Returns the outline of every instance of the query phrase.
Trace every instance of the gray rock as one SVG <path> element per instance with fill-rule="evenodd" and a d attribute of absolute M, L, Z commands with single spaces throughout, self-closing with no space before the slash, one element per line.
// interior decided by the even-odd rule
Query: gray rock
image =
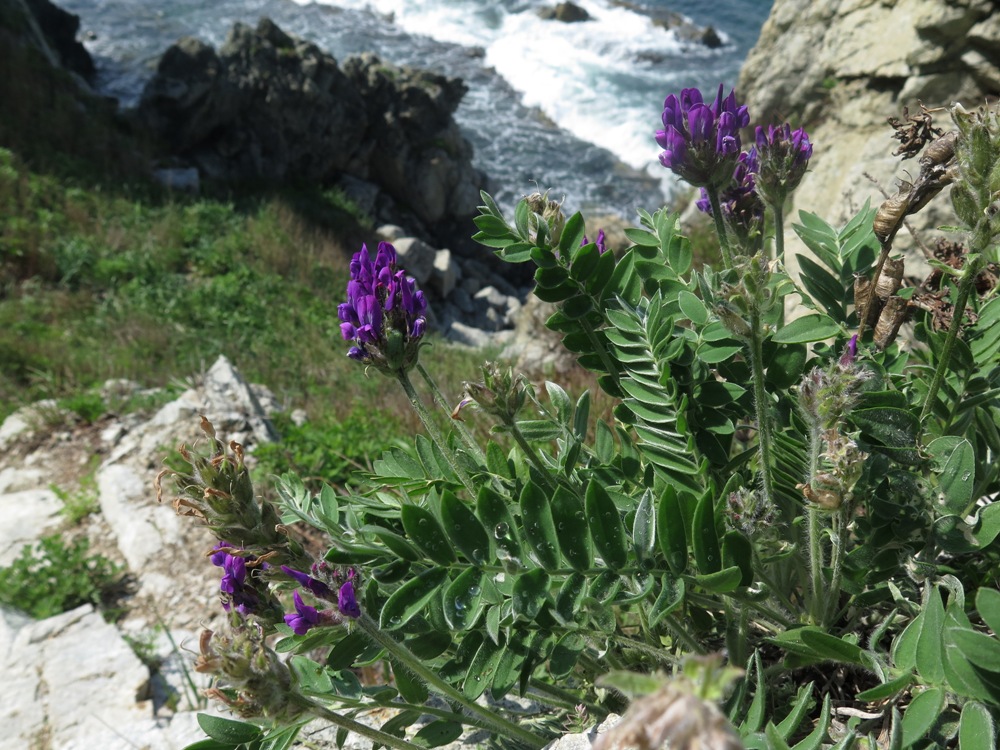
<path fill-rule="evenodd" d="M 471 297 L 479 291 L 481 287 L 481 283 L 479 279 L 471 276 L 464 276 L 459 285 L 464 292 Z"/>
<path fill-rule="evenodd" d="M 457 277 L 459 272 L 458 267 L 449 249 L 440 249 L 435 254 L 432 272 L 429 282 L 429 288 L 443 298 L 448 297 L 455 288 Z"/>
<path fill-rule="evenodd" d="M 457 343 L 474 348 L 482 348 L 491 344 L 492 340 L 488 332 L 465 324 L 458 321 L 453 321 L 446 334 L 448 339 Z"/>
<path fill-rule="evenodd" d="M 471 297 L 462 286 L 458 286 L 453 291 L 449 299 L 459 311 L 469 314 L 475 310 L 475 306 Z"/>
<path fill-rule="evenodd" d="M 393 244 L 406 235 L 406 231 L 400 226 L 392 224 L 383 224 L 375 230 L 376 237 L 381 241 L 385 241 Z"/>
<path fill-rule="evenodd" d="M 200 176 L 197 168 L 193 167 L 186 168 L 169 168 L 157 169 L 153 171 L 153 178 L 159 183 L 168 189 L 195 194 L 199 193 L 200 187 Z"/>
<path fill-rule="evenodd" d="M 493 286 L 487 286 L 480 289 L 474 296 L 474 300 L 488 305 L 492 308 L 502 309 L 506 310 L 507 306 L 507 297 Z"/>
<path fill-rule="evenodd" d="M 413 277 L 419 285 L 425 284 L 433 273 L 437 250 L 422 240 L 414 237 L 403 237 L 396 240 L 393 244 L 396 250 L 399 264 L 406 270 L 407 274 Z"/>
<path fill-rule="evenodd" d="M 64 505 L 57 495 L 50 489 L 35 488 L 11 492 L 3 491 L 0 495 L 0 516 L 5 520 L 0 526 L 0 566 L 6 566 L 19 556 L 23 547 L 29 545 L 42 536 L 57 530 L 62 520 L 60 513 Z M 17 481 L 16 477 L 8 476 L 7 481 Z"/>

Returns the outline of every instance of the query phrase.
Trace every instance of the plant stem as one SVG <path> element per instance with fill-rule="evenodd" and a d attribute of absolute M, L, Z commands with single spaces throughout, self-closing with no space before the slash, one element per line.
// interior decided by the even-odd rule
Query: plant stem
<path fill-rule="evenodd" d="M 722 211 L 717 189 L 705 187 L 712 209 L 712 215 L 714 220 L 722 254 L 724 268 L 728 270 L 732 267 L 733 263 L 731 250 L 727 235 L 724 221 L 722 217 Z"/>
<path fill-rule="evenodd" d="M 422 663 L 406 646 L 381 630 L 368 614 L 363 612 L 356 621 L 363 632 L 386 651 L 397 663 L 424 681 L 429 688 L 460 705 L 496 732 L 534 748 L 540 748 L 547 743 L 546 739 L 504 718 L 471 700 Z"/>
<path fill-rule="evenodd" d="M 333 724 L 371 740 L 375 744 L 382 744 L 396 750 L 418 750 L 421 746 L 412 743 L 393 735 L 391 735 L 337 713 L 325 707 L 314 701 L 303 699 L 305 705 L 312 714 Z"/>
<path fill-rule="evenodd" d="M 435 442 L 451 468 L 469 493 L 473 497 L 477 494 L 471 479 L 462 467 L 457 462 L 454 455 L 434 421 L 416 392 L 408 375 L 405 371 L 400 370 L 397 376 L 400 384 L 409 399 L 411 404 L 433 440 Z"/>
<path fill-rule="evenodd" d="M 824 626 L 832 620 L 832 616 L 836 614 L 839 605 L 843 563 L 845 545 L 843 535 L 847 527 L 849 502 L 846 498 L 834 516 L 832 522 L 831 547 L 831 581 L 823 618 L 820 624 Z"/>
<path fill-rule="evenodd" d="M 435 381 L 419 361 L 415 367 L 429 387 L 436 403 L 446 414 L 450 414 L 453 407 L 449 404 Z M 486 465 L 486 457 L 469 429 L 459 420 L 454 420 L 464 443 L 471 453 L 482 465 Z"/>
<path fill-rule="evenodd" d="M 543 463 L 537 453 L 523 435 L 513 419 L 511 423 L 505 426 L 524 454 L 535 468 L 543 480 L 550 489 L 554 489 L 552 483 L 549 469 Z"/>
<path fill-rule="evenodd" d="M 784 214 L 783 205 L 776 204 L 772 206 L 774 218 L 775 244 L 775 257 L 779 262 L 783 263 L 784 259 Z"/>
<path fill-rule="evenodd" d="M 978 275 L 985 261 L 985 254 L 978 253 L 971 262 L 967 260 L 963 275 L 958 288 L 958 296 L 954 304 L 953 315 L 938 364 L 920 415 L 921 423 L 925 419 L 933 408 L 937 393 L 942 384 L 951 359 L 951 355 L 960 329 L 966 306 Z"/>
<path fill-rule="evenodd" d="M 769 507 L 776 507 L 776 502 L 773 483 L 771 456 L 771 426 L 768 405 L 768 398 L 764 385 L 764 373 L 762 348 L 763 342 L 762 322 L 760 312 L 755 306 L 750 313 L 750 354 L 753 386 L 757 423 L 758 445 L 764 502 Z"/>
<path fill-rule="evenodd" d="M 825 607 L 823 603 L 823 560 L 821 518 L 821 511 L 814 503 L 808 502 L 808 519 L 807 529 L 810 569 L 810 598 L 808 610 L 814 623 L 822 624 Z M 818 421 L 814 421 L 811 426 L 810 433 L 809 468 L 807 484 L 811 485 L 817 475 L 821 450 L 822 434 Z"/>

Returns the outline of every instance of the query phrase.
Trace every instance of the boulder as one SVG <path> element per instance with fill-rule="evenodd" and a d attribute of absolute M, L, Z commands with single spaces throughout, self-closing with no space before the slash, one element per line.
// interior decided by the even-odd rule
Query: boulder
<path fill-rule="evenodd" d="M 485 177 L 472 166 L 472 149 L 452 117 L 467 89 L 462 80 L 420 70 L 391 65 L 370 54 L 348 59 L 342 64 L 313 44 L 284 32 L 266 17 L 254 28 L 237 22 L 218 51 L 196 39 L 184 38 L 167 50 L 142 95 L 137 114 L 173 155 L 194 164 L 204 176 L 221 181 L 307 182 L 339 185 L 362 192 L 364 207 L 379 219 L 385 202 L 409 212 L 425 229 L 474 217 Z M 370 186 L 385 198 L 373 196 Z"/>
<path fill-rule="evenodd" d="M 800 209 L 812 212 L 841 227 L 868 199 L 876 206 L 883 200 L 883 191 L 894 193 L 896 181 L 920 171 L 918 165 L 891 155 L 898 145 L 886 118 L 919 113 L 921 104 L 929 108 L 946 107 L 959 100 L 971 108 L 1000 93 L 1000 18 L 989 0 L 958 3 L 938 0 L 899 0 L 893 3 L 857 2 L 850 0 L 776 0 L 758 42 L 743 65 L 737 90 L 741 99 L 749 105 L 753 123 L 790 121 L 794 127 L 805 126 L 815 147 L 809 170 L 785 214 L 794 222 Z M 933 244 L 935 227 L 956 223 L 946 190 L 907 222 L 919 232 L 925 246 Z M 905 230 L 897 235 L 894 249 L 907 252 L 907 274 L 924 274 L 923 256 Z M 786 227 L 786 256 L 791 272 L 796 273 L 795 255 L 806 250 L 791 230 Z M 947 112 L 934 112 L 934 124 L 947 130 L 953 127 Z"/>
<path fill-rule="evenodd" d="M 560 2 L 556 6 L 543 8 L 538 11 L 538 16 L 544 20 L 554 20 L 566 23 L 573 23 L 591 20 L 590 14 L 583 8 L 571 2 Z"/>
<path fill-rule="evenodd" d="M 96 68 L 90 55 L 84 46 L 77 40 L 80 24 L 80 17 L 55 5 L 48 0 L 25 0 L 27 7 L 35 18 L 48 45 L 61 65 L 68 70 L 78 75 L 89 83 L 93 83 L 96 75 Z"/>

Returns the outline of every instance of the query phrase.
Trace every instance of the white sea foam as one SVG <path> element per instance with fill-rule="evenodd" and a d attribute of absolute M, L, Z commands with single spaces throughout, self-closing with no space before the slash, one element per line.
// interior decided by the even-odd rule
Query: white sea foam
<path fill-rule="evenodd" d="M 521 94 L 525 105 L 539 108 L 551 121 L 580 138 L 609 150 L 625 163 L 637 168 L 647 168 L 658 177 L 664 176 L 656 169 L 658 149 L 653 139 L 665 95 L 675 88 L 691 85 L 691 69 L 700 58 L 711 67 L 711 60 L 727 55 L 679 38 L 674 32 L 656 26 L 648 16 L 601 0 L 576 0 L 589 14 L 591 21 L 570 24 L 542 20 L 536 11 L 549 3 L 494 0 L 320 0 L 325 4 L 358 10 L 370 9 L 389 18 L 408 33 L 485 50 L 485 60 Z"/>

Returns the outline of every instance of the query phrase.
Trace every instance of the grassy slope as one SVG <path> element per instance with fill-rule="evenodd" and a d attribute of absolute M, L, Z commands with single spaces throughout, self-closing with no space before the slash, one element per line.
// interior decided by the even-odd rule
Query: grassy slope
<path fill-rule="evenodd" d="M 416 425 L 397 386 L 376 375 L 366 378 L 360 366 L 346 358 L 336 314 L 348 274 L 347 261 L 371 227 L 339 193 L 312 188 L 240 195 L 205 190 L 200 198 L 169 194 L 148 180 L 148 146 L 116 121 L 110 108 L 99 100 L 82 98 L 64 72 L 51 70 L 38 52 L 19 46 L 0 23 L 0 164 L 0 418 L 22 405 L 40 398 L 61 398 L 91 420 L 103 410 L 79 395 L 109 378 L 130 378 L 150 386 L 180 381 L 209 366 L 221 352 L 230 357 L 250 380 L 266 383 L 289 408 L 306 408 L 312 427 L 288 431 L 298 442 L 281 455 L 306 472 L 339 481 L 350 464 L 336 453 L 358 462 L 398 435 L 411 434 Z M 445 385 L 473 377 L 480 356 L 439 347 L 435 356 L 425 358 Z M 380 408 L 380 417 L 371 418 L 373 404 Z"/>

